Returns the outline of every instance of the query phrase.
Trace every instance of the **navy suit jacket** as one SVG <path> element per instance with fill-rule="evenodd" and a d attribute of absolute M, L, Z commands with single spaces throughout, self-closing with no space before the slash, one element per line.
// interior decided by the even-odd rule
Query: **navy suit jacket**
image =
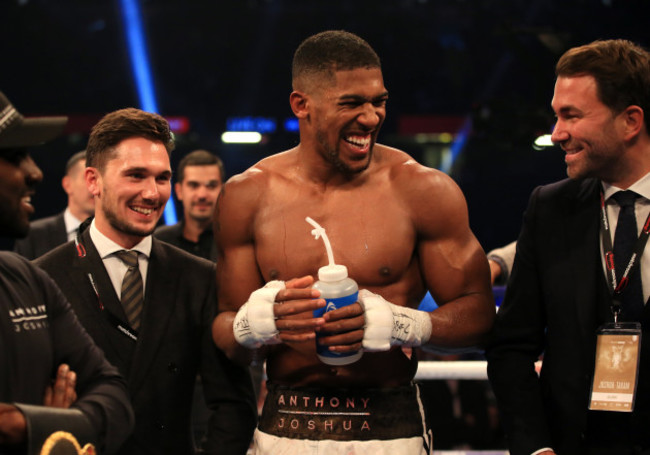
<path fill-rule="evenodd" d="M 246 454 L 257 417 L 251 380 L 248 371 L 230 362 L 222 352 L 215 347 L 211 335 L 211 324 L 216 312 L 215 265 L 154 238 L 148 268 L 142 321 L 137 343 L 125 335 L 106 317 L 108 311 L 122 321 L 127 320 L 102 261 L 86 230 L 80 235 L 82 249 L 78 250 L 72 241 L 39 258 L 36 263 L 50 274 L 67 297 L 85 328 L 127 380 L 136 418 L 136 430 L 121 450 L 122 454 L 186 454 L 193 453 L 190 428 L 190 416 L 193 390 L 197 373 L 201 376 L 207 405 L 213 411 L 208 427 L 208 440 L 204 447 L 208 453 L 231 454 Z M 89 272 L 95 282 L 103 310 L 90 282 Z"/>
<path fill-rule="evenodd" d="M 514 266 L 503 303 L 498 313 L 492 340 L 487 351 L 489 377 L 498 402 L 512 455 L 527 455 L 543 447 L 552 447 L 558 455 L 583 453 L 588 418 L 629 418 L 630 435 L 644 439 L 650 427 L 648 383 L 650 334 L 644 334 L 636 406 L 632 416 L 612 412 L 592 411 L 588 417 L 588 402 L 593 375 L 597 329 L 604 323 L 613 321 L 610 293 L 604 275 L 600 250 L 600 182 L 594 178 L 576 182 L 569 179 L 539 188 L 532 193 L 518 241 Z M 534 363 L 543 352 L 543 366 L 539 378 L 534 369 Z M 634 445 L 634 440 L 618 442 Z"/>
<path fill-rule="evenodd" d="M 28 234 L 25 238 L 16 240 L 14 247 L 14 251 L 31 260 L 38 258 L 56 247 L 68 241 L 63 212 L 53 216 L 36 220 L 30 223 L 30 229 Z"/>

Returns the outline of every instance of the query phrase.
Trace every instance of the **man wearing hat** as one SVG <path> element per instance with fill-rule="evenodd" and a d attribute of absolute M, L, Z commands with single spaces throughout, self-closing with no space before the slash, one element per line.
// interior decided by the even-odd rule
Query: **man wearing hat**
<path fill-rule="evenodd" d="M 0 251 L 0 384 L 0 453 L 39 454 L 43 441 L 53 432 L 62 431 L 72 434 L 81 444 L 92 443 L 104 454 L 115 452 L 133 429 L 134 419 L 123 379 L 80 325 L 68 302 L 53 281 L 43 272 L 15 253 Z M 42 172 L 29 155 L 26 148 L 51 140 L 62 131 L 67 117 L 24 118 L 0 91 L 0 236 L 17 238 L 25 236 L 29 229 L 29 217 L 34 210 L 30 200 L 36 184 L 42 180 Z"/>

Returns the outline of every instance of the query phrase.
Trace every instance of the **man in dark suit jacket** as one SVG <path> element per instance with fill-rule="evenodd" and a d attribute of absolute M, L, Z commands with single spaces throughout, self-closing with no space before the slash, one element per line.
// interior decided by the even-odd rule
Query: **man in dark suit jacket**
<path fill-rule="evenodd" d="M 64 211 L 52 216 L 35 220 L 30 223 L 30 234 L 25 238 L 16 240 L 13 251 L 30 260 L 37 258 L 56 247 L 68 241 L 64 217 Z"/>
<path fill-rule="evenodd" d="M 216 262 L 217 253 L 212 228 L 212 222 L 217 200 L 225 179 L 225 173 L 222 159 L 206 150 L 195 150 L 181 159 L 176 172 L 177 178 L 175 185 L 175 190 L 177 197 L 183 206 L 183 220 L 173 225 L 158 227 L 154 233 L 155 237 L 200 257 Z"/>
<path fill-rule="evenodd" d="M 188 254 L 151 236 L 170 194 L 171 173 L 169 156 L 173 143 L 167 122 L 160 116 L 135 109 L 125 109 L 106 115 L 92 130 L 87 149 L 86 182 L 96 201 L 95 218 L 74 243 L 67 243 L 35 261 L 51 275 L 71 302 L 80 320 L 90 334 L 127 379 L 136 417 L 136 427 L 132 437 L 123 445 L 122 454 L 188 454 L 194 452 L 190 430 L 190 415 L 193 389 L 197 372 L 201 376 L 207 404 L 213 412 L 204 449 L 209 453 L 244 454 L 249 445 L 256 418 L 251 380 L 246 370 L 228 361 L 211 341 L 211 323 L 216 311 L 215 264 Z M 123 277 L 134 272 L 140 272 L 144 289 L 144 300 L 134 307 L 121 301 Z M 137 264 L 130 268 L 117 257 L 122 250 L 136 252 Z M 142 299 L 142 289 L 135 292 Z"/>
<path fill-rule="evenodd" d="M 85 150 L 76 153 L 66 162 L 65 174 L 62 180 L 62 186 L 68 197 L 67 209 L 59 214 L 33 221 L 30 225 L 30 233 L 24 238 L 16 240 L 13 250 L 30 260 L 37 258 L 56 247 L 73 239 L 80 224 L 94 213 L 94 199 L 87 189 L 85 183 L 85 172 L 86 154 Z"/>
<path fill-rule="evenodd" d="M 650 308 L 641 307 L 650 294 L 650 251 L 646 248 L 640 260 L 643 302 L 640 295 L 637 303 L 645 314 L 638 319 L 631 317 L 625 305 L 618 320 L 642 322 L 642 341 L 636 402 L 633 412 L 589 410 L 590 392 L 594 376 L 597 330 L 604 324 L 613 322 L 613 302 L 607 280 L 611 279 L 611 271 L 605 266 L 606 236 L 613 238 L 621 206 L 610 196 L 627 189 L 638 193 L 635 204 L 638 233 L 650 212 L 650 55 L 644 50 L 624 40 L 609 40 L 571 49 L 561 57 L 556 68 L 557 78 L 552 106 L 558 118 L 552 137 L 566 152 L 567 173 L 571 179 L 538 188 L 532 194 L 518 241 L 514 266 L 504 301 L 498 314 L 492 341 L 487 352 L 489 377 L 497 398 L 512 455 L 548 454 L 571 455 L 578 454 L 625 455 L 650 453 L 650 327 Z M 543 364 L 539 379 L 533 364 L 542 353 Z M 601 220 L 608 220 L 611 229 L 601 228 Z M 623 293 L 632 288 L 634 276 Z"/>

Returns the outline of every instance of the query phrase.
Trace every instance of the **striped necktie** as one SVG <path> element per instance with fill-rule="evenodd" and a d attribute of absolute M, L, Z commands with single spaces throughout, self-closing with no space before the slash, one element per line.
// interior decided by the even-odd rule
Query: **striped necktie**
<path fill-rule="evenodd" d="M 127 265 L 128 269 L 123 279 L 121 289 L 121 302 L 130 325 L 135 331 L 139 330 L 144 299 L 142 278 L 140 272 L 138 262 L 138 251 L 133 251 L 121 250 L 116 253 L 119 258 Z"/>

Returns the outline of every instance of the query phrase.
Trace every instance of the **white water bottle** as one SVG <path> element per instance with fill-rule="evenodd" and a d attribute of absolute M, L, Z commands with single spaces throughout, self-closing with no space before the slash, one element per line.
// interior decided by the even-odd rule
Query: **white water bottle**
<path fill-rule="evenodd" d="M 314 317 L 322 317 L 325 313 L 358 302 L 358 284 L 348 276 L 347 266 L 335 264 L 330 243 L 324 229 L 308 216 L 306 220 L 315 228 L 312 232 L 316 239 L 322 237 L 328 254 L 329 264 L 320 268 L 318 272 L 318 280 L 312 287 L 319 290 L 322 298 L 326 300 L 326 307 L 314 310 Z M 330 351 L 327 346 L 320 345 L 319 339 L 329 334 L 316 332 L 316 343 L 317 355 L 322 362 L 331 365 L 346 365 L 357 361 L 362 355 L 362 351 L 340 353 Z"/>

